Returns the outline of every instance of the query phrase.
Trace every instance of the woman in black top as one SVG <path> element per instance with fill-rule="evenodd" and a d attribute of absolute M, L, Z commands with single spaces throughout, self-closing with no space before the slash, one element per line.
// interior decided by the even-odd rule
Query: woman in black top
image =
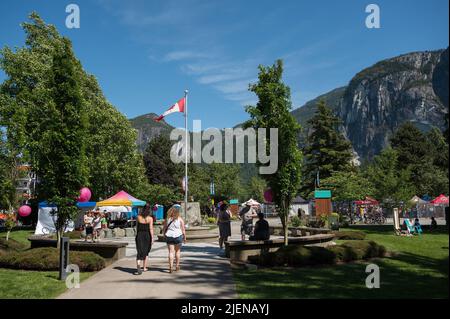
<path fill-rule="evenodd" d="M 137 231 L 135 241 L 136 241 L 137 257 L 137 272 L 134 274 L 138 275 L 142 274 L 140 262 L 143 261 L 143 272 L 147 271 L 147 258 L 150 251 L 153 239 L 153 219 L 150 215 L 150 205 L 147 203 L 140 213 L 137 218 Z"/>

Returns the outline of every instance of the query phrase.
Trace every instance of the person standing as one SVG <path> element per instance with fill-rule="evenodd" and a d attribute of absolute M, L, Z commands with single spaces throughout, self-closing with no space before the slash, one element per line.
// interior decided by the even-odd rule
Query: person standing
<path fill-rule="evenodd" d="M 185 224 L 183 220 L 180 216 L 181 206 L 178 204 L 174 204 L 169 210 L 167 214 L 168 216 L 163 225 L 163 233 L 165 236 L 168 249 L 169 272 L 172 273 L 173 269 L 173 265 L 174 257 L 175 256 L 176 271 L 180 270 L 181 249 L 182 243 L 186 243 L 186 239 Z"/>
<path fill-rule="evenodd" d="M 84 219 L 85 233 L 85 242 L 87 242 L 89 236 L 91 239 L 91 243 L 93 240 L 93 213 L 94 212 L 90 211 L 88 213 L 84 215 Z"/>
<path fill-rule="evenodd" d="M 93 226 L 93 240 L 94 242 L 99 241 L 99 237 L 101 229 L 101 218 L 100 211 L 99 213 L 98 211 L 94 213 Z"/>
<path fill-rule="evenodd" d="M 246 235 L 250 236 L 253 235 L 253 218 L 257 217 L 257 214 L 252 206 L 248 203 L 246 203 L 246 205 L 241 211 L 239 214 L 242 221 L 241 228 L 241 239 L 244 240 Z"/>
<path fill-rule="evenodd" d="M 147 203 L 141 211 L 137 217 L 137 230 L 135 239 L 137 252 L 136 262 L 137 270 L 136 275 L 142 275 L 141 264 L 141 260 L 144 272 L 148 271 L 147 266 L 148 255 L 151 249 L 152 244 L 154 236 L 153 229 L 153 219 L 150 215 L 151 206 Z"/>
<path fill-rule="evenodd" d="M 219 227 L 219 244 L 221 250 L 223 247 L 224 242 L 226 242 L 231 235 L 231 213 L 228 209 L 228 205 L 224 202 L 220 207 L 220 208 L 217 215 L 217 223 Z"/>

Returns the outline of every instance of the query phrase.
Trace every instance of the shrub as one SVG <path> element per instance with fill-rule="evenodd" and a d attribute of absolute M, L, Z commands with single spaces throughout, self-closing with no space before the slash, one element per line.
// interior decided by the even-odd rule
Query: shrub
<path fill-rule="evenodd" d="M 212 224 L 216 224 L 216 218 L 214 217 L 208 217 L 207 219 L 207 223 Z"/>
<path fill-rule="evenodd" d="M 386 251 L 385 247 L 380 245 L 373 241 L 360 240 L 358 241 L 349 241 L 342 244 L 342 246 L 351 250 L 354 254 L 355 259 L 353 260 L 368 259 L 378 257 L 383 257 Z"/>
<path fill-rule="evenodd" d="M 302 223 L 301 219 L 297 216 L 292 216 L 290 219 L 291 225 L 294 227 L 299 227 L 303 224 Z"/>
<path fill-rule="evenodd" d="M 338 261 L 348 262 L 358 260 L 367 259 L 384 256 L 386 251 L 384 246 L 379 245 L 372 241 L 352 241 L 346 242 L 341 245 L 327 247 L 309 246 L 310 247 L 290 245 L 281 247 L 275 252 L 264 253 L 259 256 L 248 257 L 250 262 L 266 266 L 282 266 L 286 265 L 299 267 L 303 266 L 326 265 L 334 264 Z"/>
<path fill-rule="evenodd" d="M 336 261 L 336 257 L 335 253 L 328 248 L 316 246 L 307 247 L 311 252 L 309 264 L 312 265 L 317 265 L 334 264 Z"/>
<path fill-rule="evenodd" d="M 0 251 L 18 251 L 22 250 L 26 248 L 26 245 L 22 243 L 10 238 L 8 241 L 4 238 L 0 238 Z"/>
<path fill-rule="evenodd" d="M 0 267 L 5 268 L 32 270 L 39 270 L 43 271 L 52 270 L 59 270 L 59 252 L 57 248 L 52 248 L 46 247 L 42 248 L 31 249 L 20 252 L 11 252 L 0 256 Z M 81 271 L 96 271 L 105 268 L 105 260 L 100 256 L 92 252 L 80 251 L 71 251 L 69 257 L 69 263 L 78 265 Z"/>
<path fill-rule="evenodd" d="M 361 231 L 337 231 L 333 233 L 335 235 L 335 239 L 340 240 L 364 240 L 366 236 L 366 233 Z"/>
<path fill-rule="evenodd" d="M 325 220 L 319 219 L 315 220 L 309 220 L 307 224 L 307 227 L 316 228 L 323 228 L 325 225 Z"/>

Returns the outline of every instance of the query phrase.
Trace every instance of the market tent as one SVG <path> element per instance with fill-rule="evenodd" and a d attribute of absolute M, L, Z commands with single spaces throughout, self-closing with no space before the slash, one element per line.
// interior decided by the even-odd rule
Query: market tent
<path fill-rule="evenodd" d="M 375 206 L 379 205 L 379 202 L 375 199 L 371 197 L 367 196 L 366 196 L 365 200 L 362 200 L 354 201 L 354 204 L 359 205 L 371 205 Z"/>
<path fill-rule="evenodd" d="M 422 199 L 416 195 L 412 198 L 411 198 L 410 202 L 414 203 L 415 204 L 421 205 L 423 204 L 427 204 L 428 202 Z"/>
<path fill-rule="evenodd" d="M 134 207 L 141 206 L 145 206 L 146 202 L 141 200 L 137 199 L 129 194 L 122 190 L 113 196 L 105 200 L 101 201 L 97 203 L 97 207 L 110 206 L 130 206 Z"/>
<path fill-rule="evenodd" d="M 449 203 L 449 198 L 442 194 L 441 194 L 430 202 L 431 204 L 440 205 L 448 205 Z"/>
<path fill-rule="evenodd" d="M 244 206 L 248 205 L 253 207 L 257 206 L 261 206 L 261 204 L 252 198 L 250 199 L 241 205 Z"/>

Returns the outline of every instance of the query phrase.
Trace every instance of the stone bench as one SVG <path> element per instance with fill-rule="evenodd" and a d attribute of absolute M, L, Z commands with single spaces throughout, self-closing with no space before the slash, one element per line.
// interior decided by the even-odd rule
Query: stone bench
<path fill-rule="evenodd" d="M 124 242 L 102 241 L 93 243 L 82 240 L 70 240 L 69 250 L 78 251 L 90 251 L 95 253 L 99 255 L 104 258 L 108 264 L 112 263 L 126 256 L 126 248 L 128 243 Z M 57 240 L 45 236 L 35 235 L 28 238 L 31 244 L 31 248 L 48 247 L 57 247 Z"/>
<path fill-rule="evenodd" d="M 329 234 L 333 231 L 332 230 L 327 228 L 320 228 L 306 227 L 303 226 L 299 227 L 288 227 L 288 236 L 297 237 L 304 236 L 308 236 L 320 234 Z M 283 236 L 283 230 L 282 226 L 269 226 L 270 234 L 272 235 L 276 235 Z"/>
<path fill-rule="evenodd" d="M 225 242 L 225 246 L 226 256 L 232 261 L 236 261 L 247 262 L 249 256 L 255 256 L 260 255 L 265 252 L 273 252 L 284 245 L 284 238 L 277 238 L 275 239 L 271 239 L 264 241 L 229 241 Z M 330 242 L 334 239 L 334 234 L 317 234 L 315 235 L 296 237 L 288 237 L 288 245 L 309 245 Z"/>

